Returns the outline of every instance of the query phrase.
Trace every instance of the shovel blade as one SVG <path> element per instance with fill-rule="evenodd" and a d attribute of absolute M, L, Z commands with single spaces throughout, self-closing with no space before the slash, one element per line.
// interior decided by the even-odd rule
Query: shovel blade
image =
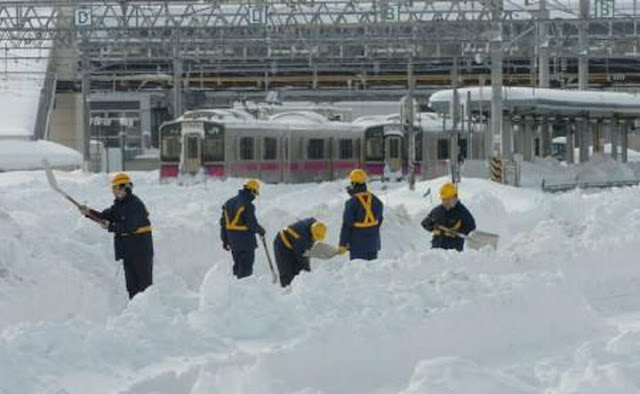
<path fill-rule="evenodd" d="M 481 231 L 473 231 L 467 238 L 467 244 L 469 248 L 477 250 L 489 246 L 493 248 L 493 249 L 497 249 L 499 241 L 499 235 Z"/>
<path fill-rule="evenodd" d="M 335 247 L 329 244 L 321 242 L 316 242 L 310 250 L 305 253 L 306 257 L 322 259 L 323 260 L 328 260 L 338 255 L 340 251 Z"/>

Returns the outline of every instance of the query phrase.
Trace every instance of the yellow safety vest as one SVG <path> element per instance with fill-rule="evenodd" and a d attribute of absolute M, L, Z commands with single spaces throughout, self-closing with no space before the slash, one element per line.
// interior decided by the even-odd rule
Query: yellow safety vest
<path fill-rule="evenodd" d="M 278 235 L 287 248 L 292 250 L 293 248 L 292 244 L 288 238 L 287 234 L 291 235 L 294 239 L 298 239 L 300 238 L 300 234 L 296 232 L 296 231 L 289 227 L 288 227 L 283 230 L 280 231 Z"/>
<path fill-rule="evenodd" d="M 375 216 L 372 210 L 373 196 L 370 192 L 362 192 L 355 195 L 365 211 L 365 216 L 363 221 L 354 223 L 353 226 L 357 228 L 368 228 L 376 226 L 380 223 Z"/>
<path fill-rule="evenodd" d="M 455 238 L 457 236 L 440 229 L 437 228 L 433 230 L 433 235 L 439 236 L 443 235 L 449 237 Z M 460 220 L 459 219 L 451 230 L 457 231 L 458 230 L 462 227 L 462 221 Z"/>
<path fill-rule="evenodd" d="M 152 228 L 151 225 L 146 225 L 148 226 L 143 226 L 136 229 L 134 233 L 131 234 L 140 234 L 152 232 Z M 129 233 L 123 233 L 119 235 L 126 236 L 132 235 Z"/>
<path fill-rule="evenodd" d="M 229 216 L 226 208 L 227 207 L 223 208 L 225 221 L 225 226 L 227 230 L 234 231 L 247 231 L 250 229 L 245 225 L 241 225 L 240 220 L 242 213 L 246 210 L 245 206 L 241 206 L 236 212 L 233 218 L 233 220 L 229 220 Z"/>

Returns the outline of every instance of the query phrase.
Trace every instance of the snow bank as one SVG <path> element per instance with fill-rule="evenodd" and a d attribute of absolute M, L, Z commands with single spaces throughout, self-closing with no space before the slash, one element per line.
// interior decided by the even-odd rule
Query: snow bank
<path fill-rule="evenodd" d="M 21 170 L 29 170 L 42 168 L 42 160 L 47 159 L 53 167 L 71 169 L 75 169 L 80 167 L 82 159 L 80 153 L 72 149 L 59 144 L 43 140 L 31 141 L 33 140 L 8 140 L 0 139 L 0 171 Z"/>
<path fill-rule="evenodd" d="M 381 258 L 373 262 L 336 260 L 312 263 L 312 272 L 298 276 L 290 290 L 272 286 L 263 250 L 257 250 L 256 275 L 241 281 L 231 279 L 230 256 L 219 247 L 218 235 L 219 206 L 241 186 L 241 179 L 187 186 L 157 184 L 157 173 L 133 173 L 135 188 L 150 210 L 156 247 L 155 285 L 128 304 L 118 265 L 113 261 L 110 237 L 80 216 L 67 202 L 49 190 L 42 172 L 0 173 L 0 330 L 0 393 L 17 393 L 191 393 L 534 393 L 635 392 L 640 391 L 639 318 L 637 303 L 640 269 L 632 258 L 640 243 L 640 195 L 637 187 L 588 194 L 575 191 L 551 196 L 536 190 L 516 189 L 481 180 L 465 179 L 459 192 L 483 229 L 501 234 L 501 249 L 458 253 L 428 249 L 429 236 L 418 225 L 434 202 L 421 196 L 430 188 L 433 195 L 444 179 L 418 183 L 416 193 L 393 183 L 385 190 L 375 187 L 386 208 Z M 330 242 L 336 243 L 345 195 L 343 182 L 297 185 L 266 185 L 257 203 L 258 215 L 270 235 L 297 218 L 315 216 L 328 221 Z M 103 174 L 58 173 L 60 186 L 79 199 L 99 208 L 110 204 L 109 178 Z"/>
<path fill-rule="evenodd" d="M 0 136 L 16 136 L 29 137 L 33 135 L 41 90 L 43 86 L 47 67 L 49 50 L 38 49 L 24 47 L 7 49 L 4 54 L 8 57 L 9 61 L 5 60 L 2 69 L 5 73 L 0 72 L 0 118 L 2 122 L 0 129 Z M 7 42 L 0 40 L 0 45 Z M 15 61 L 11 58 L 22 58 Z M 13 43 L 8 45 L 13 48 Z"/>

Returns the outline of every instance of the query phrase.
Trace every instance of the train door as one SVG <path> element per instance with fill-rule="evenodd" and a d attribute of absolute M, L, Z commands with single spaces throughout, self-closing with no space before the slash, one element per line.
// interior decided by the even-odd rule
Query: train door
<path fill-rule="evenodd" d="M 402 170 L 402 156 L 401 152 L 402 142 L 402 136 L 393 134 L 386 136 L 385 141 L 385 162 L 386 166 L 390 171 L 394 173 Z"/>
<path fill-rule="evenodd" d="M 183 171 L 193 175 L 197 173 L 201 170 L 202 166 L 201 157 L 202 159 L 202 140 L 200 134 L 189 134 L 184 136 L 185 142 L 183 146 L 185 150 L 183 155 L 184 161 Z"/>

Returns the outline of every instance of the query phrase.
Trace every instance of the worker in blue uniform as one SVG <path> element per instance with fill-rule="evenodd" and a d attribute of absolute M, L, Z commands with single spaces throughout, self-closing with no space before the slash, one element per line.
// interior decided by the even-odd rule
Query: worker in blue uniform
<path fill-rule="evenodd" d="M 476 226 L 474 218 L 467 208 L 459 201 L 457 189 L 456 185 L 452 183 L 445 183 L 440 189 L 440 195 L 442 204 L 433 209 L 421 223 L 422 227 L 433 234 L 432 239 L 432 248 L 449 249 L 460 251 L 464 250 L 465 239 L 458 234 L 467 235 L 476 229 Z"/>
<path fill-rule="evenodd" d="M 150 286 L 152 282 L 153 258 L 154 254 L 151 224 L 149 220 L 149 214 L 144 204 L 132 191 L 133 186 L 130 176 L 125 173 L 117 173 L 112 180 L 112 189 L 115 199 L 112 206 L 100 212 L 91 209 L 84 204 L 79 207 L 82 214 L 102 223 L 102 227 L 114 234 L 115 261 L 122 260 L 125 274 L 126 286 L 130 299 Z"/>
<path fill-rule="evenodd" d="M 255 215 L 255 207 L 252 202 L 260 193 L 261 183 L 255 179 L 250 179 L 245 183 L 243 187 L 236 196 L 228 200 L 222 207 L 222 215 L 220 220 L 222 245 L 224 249 L 231 252 L 234 262 L 233 269 L 233 273 L 238 279 L 250 276 L 253 272 L 253 266 L 255 259 L 255 249 L 257 248 L 256 235 L 264 236 L 265 230 L 259 224 Z"/>
<path fill-rule="evenodd" d="M 310 259 L 304 255 L 313 247 L 316 242 L 320 242 L 325 239 L 327 231 L 327 227 L 324 223 L 313 218 L 309 218 L 299 221 L 285 228 L 278 233 L 274 240 L 274 250 L 276 262 L 278 269 L 281 287 L 287 287 L 297 275 L 302 271 L 310 271 Z"/>
<path fill-rule="evenodd" d="M 380 228 L 383 221 L 383 204 L 374 194 L 367 190 L 367 175 L 362 169 L 355 169 L 349 174 L 351 185 L 347 188 L 351 198 L 346 201 L 343 214 L 343 221 L 340 236 L 339 252 L 343 254 L 349 251 L 351 260 L 357 259 L 370 260 L 375 260 L 381 247 Z"/>

